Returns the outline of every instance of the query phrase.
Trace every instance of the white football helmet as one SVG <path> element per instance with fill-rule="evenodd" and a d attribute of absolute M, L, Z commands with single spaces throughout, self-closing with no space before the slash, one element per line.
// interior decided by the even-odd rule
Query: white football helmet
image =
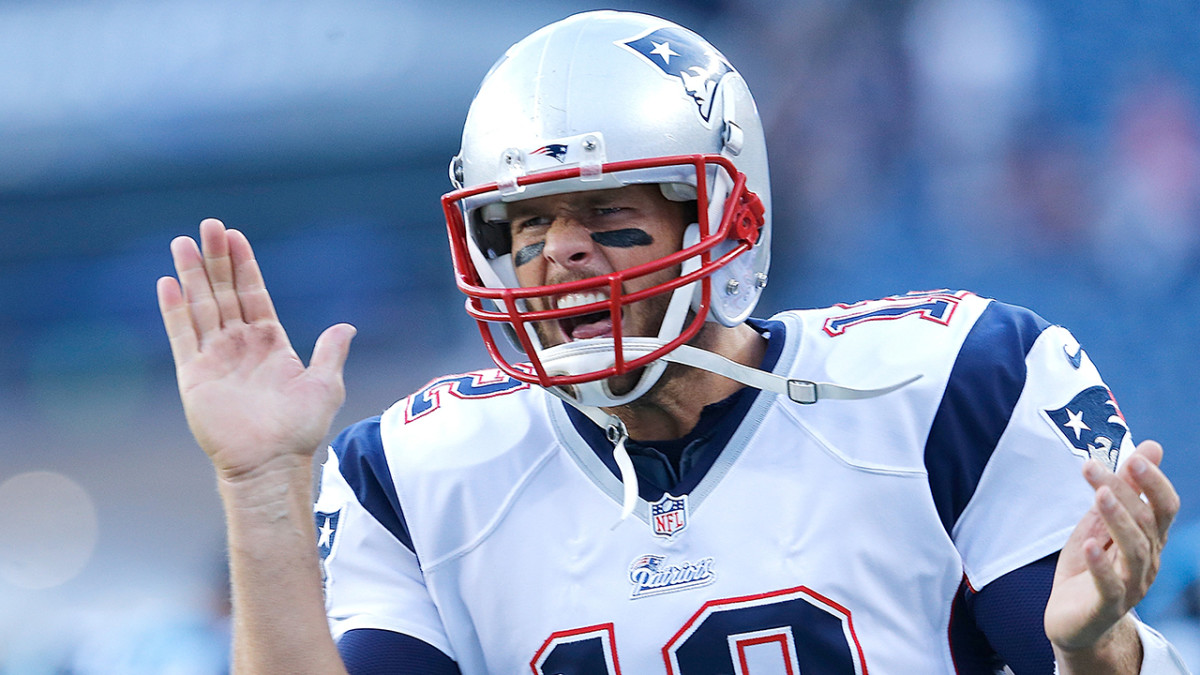
<path fill-rule="evenodd" d="M 456 190 L 443 197 L 458 287 L 468 296 L 467 311 L 477 321 L 489 353 L 504 372 L 522 381 L 539 384 L 580 405 L 610 407 L 625 404 L 650 390 L 667 365 L 662 358 L 696 335 L 707 319 L 730 327 L 744 321 L 753 309 L 767 280 L 771 226 L 767 157 L 761 122 L 749 90 L 739 74 L 717 50 L 697 34 L 658 17 L 626 12 L 597 11 L 578 14 L 543 28 L 511 47 L 486 75 L 467 115 L 460 152 L 451 163 L 450 174 Z M 521 288 L 517 283 L 510 236 L 502 204 L 545 195 L 615 188 L 633 184 L 657 184 L 668 200 L 697 202 L 697 221 L 685 230 L 684 249 L 668 257 L 602 276 L 561 284 Z M 537 322 L 562 320 L 608 311 L 613 319 L 612 337 L 573 340 L 557 346 L 543 345 L 534 328 Z M 623 307 L 652 295 L 672 294 L 657 336 L 625 336 L 620 321 Z M 608 299 L 574 307 L 533 310 L 529 300 L 596 291 Z M 674 266 L 682 270 L 675 280 L 628 294 L 624 282 Z M 529 364 L 509 364 L 494 335 L 498 325 L 528 358 Z M 604 380 L 641 368 L 644 374 L 631 391 L 614 394 Z"/>

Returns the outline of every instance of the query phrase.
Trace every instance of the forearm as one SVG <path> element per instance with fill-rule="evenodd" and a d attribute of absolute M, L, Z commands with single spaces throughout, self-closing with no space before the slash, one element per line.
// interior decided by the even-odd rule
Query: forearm
<path fill-rule="evenodd" d="M 226 514 L 232 591 L 234 671 L 240 675 L 264 675 L 269 673 L 338 675 L 346 673 L 329 632 L 325 614 L 311 503 L 312 462 L 302 454 L 281 457 L 271 465 L 234 480 L 219 478 L 219 488 Z"/>
<path fill-rule="evenodd" d="M 1142 647 L 1133 616 L 1127 613 L 1092 647 L 1073 650 L 1067 650 L 1053 644 L 1058 675 L 1136 675 L 1141 672 Z"/>

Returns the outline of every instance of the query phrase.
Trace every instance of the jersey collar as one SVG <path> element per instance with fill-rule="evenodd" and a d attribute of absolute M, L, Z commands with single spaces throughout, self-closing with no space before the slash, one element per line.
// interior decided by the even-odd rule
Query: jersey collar
<path fill-rule="evenodd" d="M 666 491 L 676 496 L 691 492 L 705 476 L 739 427 L 761 392 L 754 387 L 743 387 L 729 397 L 705 407 L 695 428 L 682 438 L 663 441 L 626 441 L 638 475 L 638 495 L 647 501 L 657 501 Z M 614 477 L 621 477 L 613 454 L 613 448 L 604 431 L 573 406 L 559 400 L 574 429 Z M 768 338 L 768 345 L 760 369 L 771 371 L 777 364 L 786 342 L 786 334 L 783 322 L 750 318 L 746 323 Z M 667 458 L 673 451 L 680 455 L 678 471 Z"/>

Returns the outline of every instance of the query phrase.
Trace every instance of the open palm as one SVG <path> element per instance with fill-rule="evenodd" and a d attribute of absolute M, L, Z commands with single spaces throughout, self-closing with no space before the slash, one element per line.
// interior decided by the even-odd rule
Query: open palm
<path fill-rule="evenodd" d="M 200 224 L 200 247 L 188 236 L 173 240 L 171 249 L 178 278 L 164 277 L 157 282 L 158 301 L 174 357 L 179 388 L 189 426 L 221 477 L 231 480 L 269 466 L 274 460 L 314 454 L 344 398 L 342 370 L 355 329 L 345 323 L 328 328 L 318 339 L 308 368 L 298 357 L 279 322 L 250 245 L 241 231 L 227 230 L 219 220 L 207 219 Z"/>

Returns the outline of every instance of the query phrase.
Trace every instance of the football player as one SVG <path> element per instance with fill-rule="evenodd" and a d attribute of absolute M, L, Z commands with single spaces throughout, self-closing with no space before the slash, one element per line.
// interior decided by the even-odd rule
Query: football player
<path fill-rule="evenodd" d="M 217 471 L 228 524 L 238 673 L 754 673 L 1146 673 L 1187 672 L 1171 646 L 1132 613 L 1152 582 L 1178 501 L 1153 441 L 1136 447 L 1115 400 L 1074 337 L 1027 310 L 948 289 L 754 319 L 750 317 L 767 279 L 772 222 L 765 142 L 756 107 L 743 78 L 713 46 L 683 27 L 646 15 L 604 11 L 581 14 L 545 27 L 513 46 L 487 75 L 469 111 L 444 204 L 455 272 L 496 368 L 439 377 L 378 416 L 349 427 L 331 444 L 312 521 L 311 461 L 343 396 L 341 371 L 355 329 L 340 323 L 320 336 L 308 368 L 297 359 L 277 318 L 245 236 L 213 219 L 200 223 L 200 245 L 183 236 L 171 244 L 178 277 L 160 279 L 158 292 L 189 424 Z"/>

